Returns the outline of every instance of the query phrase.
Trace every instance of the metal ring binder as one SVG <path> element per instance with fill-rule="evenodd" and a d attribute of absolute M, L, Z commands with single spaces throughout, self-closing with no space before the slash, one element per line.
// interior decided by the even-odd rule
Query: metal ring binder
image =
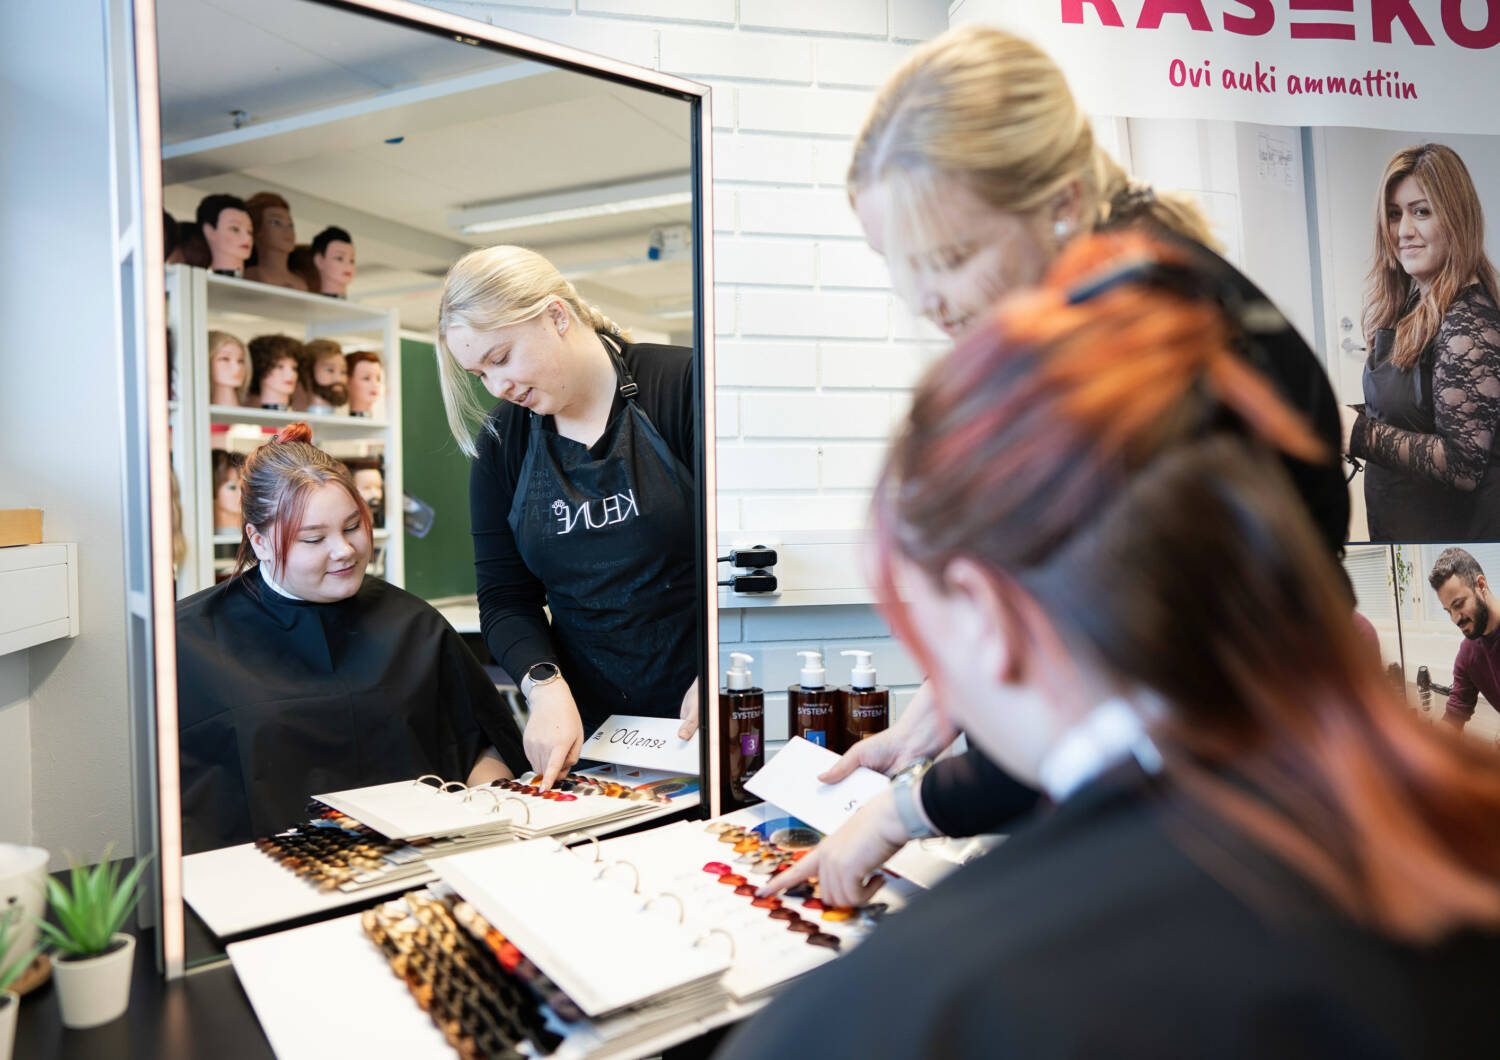
<path fill-rule="evenodd" d="M 432 774 L 426 774 L 413 781 L 414 786 L 422 785 L 423 781 L 430 779 L 437 781 L 439 786 L 438 791 L 447 785 L 440 776 Z"/>
<path fill-rule="evenodd" d="M 695 948 L 711 936 L 716 934 L 722 936 L 728 941 L 730 948 L 730 959 L 733 960 L 736 954 L 736 949 L 734 937 L 731 933 L 724 929 L 718 927 L 709 929 L 697 937 L 692 944 Z"/>
<path fill-rule="evenodd" d="M 467 792 L 469 789 L 462 782 L 454 781 L 444 783 L 440 789 L 438 789 L 440 793 L 446 794 L 451 793 L 450 789 L 454 789 Z"/>
<path fill-rule="evenodd" d="M 581 832 L 574 832 L 559 841 L 559 849 L 568 850 L 567 843 L 575 839 L 585 840 L 592 843 L 594 851 L 593 863 L 598 863 L 602 861 L 602 852 L 600 842 L 597 836 Z"/>
<path fill-rule="evenodd" d="M 632 871 L 634 879 L 632 894 L 639 894 L 639 886 L 640 880 L 638 868 L 632 863 L 623 859 L 609 863 L 595 873 L 594 880 L 599 881 L 613 869 L 620 866 L 625 866 Z"/>
<path fill-rule="evenodd" d="M 497 793 L 492 789 L 486 787 L 470 788 L 463 801 L 468 802 L 476 794 L 488 795 L 492 800 L 493 804 L 491 812 L 499 813 L 501 806 L 501 801 Z"/>
<path fill-rule="evenodd" d="M 497 796 L 497 801 L 496 812 L 499 812 L 501 806 L 505 803 L 515 803 L 521 806 L 525 814 L 523 823 L 527 824 L 531 824 L 531 815 L 529 805 L 522 799 L 515 797 L 509 797 L 503 800 L 499 800 Z"/>
<path fill-rule="evenodd" d="M 676 894 L 671 892 L 660 892 L 647 900 L 642 907 L 643 912 L 648 911 L 653 904 L 660 899 L 669 898 L 677 902 L 679 909 L 678 923 L 681 924 L 685 921 L 685 904 L 681 898 Z"/>

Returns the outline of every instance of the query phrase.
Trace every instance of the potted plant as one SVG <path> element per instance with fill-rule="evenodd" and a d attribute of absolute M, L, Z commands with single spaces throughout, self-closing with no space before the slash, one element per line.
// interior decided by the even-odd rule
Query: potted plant
<path fill-rule="evenodd" d="M 0 914 L 0 1060 L 11 1060 L 19 1007 L 19 996 L 10 990 L 10 986 L 25 972 L 40 951 L 40 946 L 24 949 L 19 945 L 18 933 L 15 929 L 21 918 L 21 909 L 13 905 Z"/>
<path fill-rule="evenodd" d="M 108 848 L 101 863 L 88 868 L 70 858 L 70 879 L 67 888 L 55 878 L 48 879 L 48 902 L 57 923 L 40 923 L 41 930 L 54 948 L 54 974 L 63 1024 L 71 1028 L 88 1028 L 119 1018 L 128 1006 L 135 938 L 119 931 L 141 898 L 140 876 L 149 861 L 149 856 L 138 861 L 122 880 L 120 863 L 111 861 Z"/>

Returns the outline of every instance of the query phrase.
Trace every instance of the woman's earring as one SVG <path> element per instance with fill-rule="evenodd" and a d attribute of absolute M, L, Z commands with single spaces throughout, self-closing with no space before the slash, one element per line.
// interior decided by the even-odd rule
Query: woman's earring
<path fill-rule="evenodd" d="M 1072 234 L 1072 225 L 1070 221 L 1065 218 L 1059 218 L 1054 225 L 1054 234 L 1059 243 L 1066 242 Z"/>

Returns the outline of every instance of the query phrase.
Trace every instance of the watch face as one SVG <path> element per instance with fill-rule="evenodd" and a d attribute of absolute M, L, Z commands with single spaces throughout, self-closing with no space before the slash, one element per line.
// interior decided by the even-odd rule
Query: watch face
<path fill-rule="evenodd" d="M 527 675 L 533 684 L 551 680 L 558 675 L 559 669 L 555 664 L 543 662 L 536 664 L 529 670 Z"/>

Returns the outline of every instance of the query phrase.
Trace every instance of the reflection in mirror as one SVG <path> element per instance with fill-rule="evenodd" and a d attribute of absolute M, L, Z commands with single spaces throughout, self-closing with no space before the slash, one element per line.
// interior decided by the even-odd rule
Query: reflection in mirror
<path fill-rule="evenodd" d="M 617 826 L 694 807 L 698 784 L 677 759 L 574 766 L 585 741 L 613 715 L 652 716 L 675 737 L 699 699 L 702 370 L 695 307 L 701 288 L 694 242 L 694 97 L 586 74 L 388 17 L 292 0 L 160 0 L 158 18 L 174 467 L 183 491 L 177 622 L 179 742 L 190 963 L 219 954 L 223 941 L 372 900 L 426 879 L 425 855 L 516 836 Z"/>

